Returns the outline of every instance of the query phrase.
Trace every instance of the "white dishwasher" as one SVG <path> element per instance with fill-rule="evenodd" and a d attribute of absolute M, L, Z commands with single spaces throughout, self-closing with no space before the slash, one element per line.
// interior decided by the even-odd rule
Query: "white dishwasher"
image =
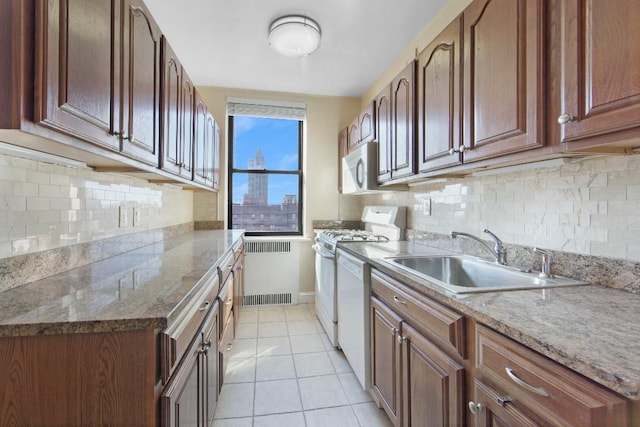
<path fill-rule="evenodd" d="M 339 344 L 364 390 L 368 391 L 371 387 L 370 382 L 370 338 L 369 313 L 371 289 L 370 276 L 370 266 L 365 262 L 349 254 L 343 250 L 338 249 L 336 254 L 337 262 L 337 295 L 338 317 L 338 338 Z"/>

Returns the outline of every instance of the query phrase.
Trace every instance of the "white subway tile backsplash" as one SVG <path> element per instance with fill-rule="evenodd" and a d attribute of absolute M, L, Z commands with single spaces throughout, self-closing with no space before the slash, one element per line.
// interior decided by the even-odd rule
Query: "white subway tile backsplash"
<path fill-rule="evenodd" d="M 588 255 L 607 256 L 640 261 L 640 238 L 633 237 L 640 231 L 640 155 L 606 156 L 574 161 L 564 166 L 474 177 L 456 178 L 431 184 L 427 181 L 410 187 L 408 192 L 398 192 L 387 194 L 383 197 L 373 194 L 356 199 L 345 197 L 341 199 L 341 218 L 356 218 L 365 204 L 394 204 L 408 207 L 408 229 L 445 234 L 454 229 L 481 235 L 484 227 L 491 229 L 507 243 L 530 245 Z M 431 217 L 424 214 L 422 204 L 423 199 L 432 199 Z"/>
<path fill-rule="evenodd" d="M 193 221 L 194 202 L 193 192 L 160 185 L 151 184 L 146 181 L 126 176 L 96 172 L 89 168 L 73 168 L 4 155 L 0 155 L 0 258 L 4 258 L 79 243 L 83 243 L 105 238 L 188 223 Z M 126 206 L 133 214 L 133 207 L 139 208 L 142 214 L 141 223 L 133 227 L 131 217 L 127 226 L 119 227 L 119 205 Z"/>

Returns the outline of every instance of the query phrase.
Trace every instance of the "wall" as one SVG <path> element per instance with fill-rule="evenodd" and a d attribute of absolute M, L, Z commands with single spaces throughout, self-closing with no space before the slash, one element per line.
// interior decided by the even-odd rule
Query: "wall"
<path fill-rule="evenodd" d="M 143 231 L 193 222 L 193 192 L 181 190 L 175 187 L 150 184 L 144 180 L 113 174 L 95 172 L 88 168 L 73 168 L 0 154 L 0 259 L 81 243 Z M 126 208 L 129 216 L 129 226 L 119 227 L 119 206 Z M 133 227 L 132 222 L 133 206 L 141 210 L 141 225 Z"/>
<path fill-rule="evenodd" d="M 366 204 L 396 204 L 408 207 L 408 227 L 417 230 L 445 234 L 452 230 L 465 231 L 481 236 L 483 228 L 489 228 L 507 243 L 544 248 L 586 255 L 603 256 L 640 262 L 640 155 L 590 158 L 560 166 L 519 171 L 492 175 L 443 180 L 414 185 L 405 192 L 393 192 L 362 196 L 355 202 L 350 198 L 350 204 L 358 203 L 356 211 Z M 423 200 L 431 200 L 431 215 L 424 213 Z"/>

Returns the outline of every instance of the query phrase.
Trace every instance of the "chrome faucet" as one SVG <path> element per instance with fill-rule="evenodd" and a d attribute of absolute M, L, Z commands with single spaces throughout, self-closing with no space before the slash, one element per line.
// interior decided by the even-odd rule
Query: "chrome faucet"
<path fill-rule="evenodd" d="M 495 258 L 497 263 L 503 265 L 507 265 L 507 251 L 502 242 L 494 233 L 485 228 L 483 232 L 488 234 L 493 239 L 495 243 L 494 248 L 491 248 L 485 241 L 474 235 L 468 233 L 452 231 L 450 233 L 450 238 L 455 238 L 458 236 L 462 236 L 470 238 L 482 244 Z"/>
<path fill-rule="evenodd" d="M 552 270 L 553 258 L 552 254 L 549 251 L 534 247 L 533 250 L 535 253 L 539 253 L 542 255 L 541 266 L 541 272 L 539 273 L 539 277 L 544 278 L 553 278 Z"/>

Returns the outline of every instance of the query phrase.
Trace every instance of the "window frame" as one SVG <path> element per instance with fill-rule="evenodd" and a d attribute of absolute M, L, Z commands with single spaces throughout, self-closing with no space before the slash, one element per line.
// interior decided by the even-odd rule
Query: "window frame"
<path fill-rule="evenodd" d="M 235 140 L 234 127 L 234 116 L 246 117 L 241 114 L 229 114 L 227 119 L 228 139 L 228 161 L 227 168 L 228 172 L 227 207 L 227 229 L 233 230 L 233 175 L 239 173 L 273 175 L 293 175 L 297 176 L 298 182 L 298 205 L 297 213 L 298 231 L 265 231 L 245 230 L 245 236 L 301 236 L 304 234 L 303 209 L 303 153 L 303 133 L 305 121 L 300 119 L 294 119 L 276 118 L 274 119 L 294 120 L 298 121 L 298 168 L 295 170 L 278 170 L 264 169 L 260 170 L 256 169 L 246 169 L 234 168 L 234 144 Z M 261 118 L 271 118 L 264 116 L 254 116 Z"/>

